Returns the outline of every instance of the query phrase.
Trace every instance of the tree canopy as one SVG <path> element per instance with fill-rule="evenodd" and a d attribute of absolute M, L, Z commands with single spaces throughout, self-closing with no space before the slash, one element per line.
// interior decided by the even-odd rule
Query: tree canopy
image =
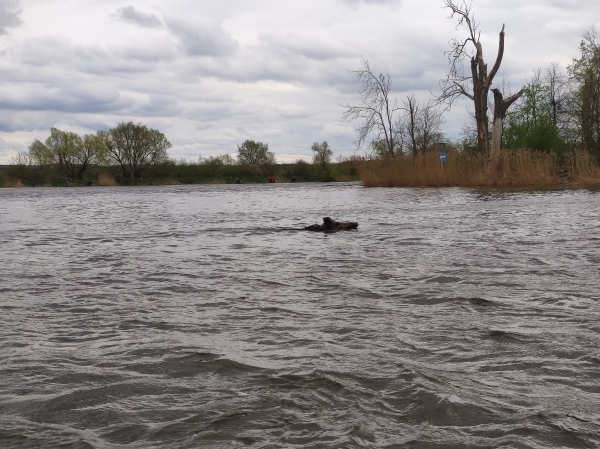
<path fill-rule="evenodd" d="M 106 160 L 106 147 L 99 142 L 97 136 L 93 135 L 86 135 L 82 138 L 75 133 L 52 128 L 49 136 L 44 143 L 36 139 L 29 147 L 29 157 L 38 165 L 42 168 L 47 165 L 56 164 L 58 165 L 61 176 L 73 179 L 82 177 L 86 169 L 105 162 Z"/>
<path fill-rule="evenodd" d="M 553 107 L 552 85 L 543 79 L 539 70 L 530 82 L 526 84 L 523 90 L 523 95 L 511 114 L 507 118 L 503 135 L 503 144 L 505 148 L 511 149 L 528 148 L 546 152 L 561 154 L 566 150 L 566 143 L 556 122 L 556 111 Z"/>
<path fill-rule="evenodd" d="M 580 57 L 574 59 L 572 65 L 569 66 L 569 72 L 575 84 L 575 88 L 571 100 L 571 110 L 573 120 L 581 131 L 581 142 L 584 148 L 600 159 L 600 44 L 597 39 L 596 29 L 592 27 L 584 32 L 583 39 L 580 45 Z"/>
<path fill-rule="evenodd" d="M 122 122 L 106 133 L 101 133 L 100 138 L 104 144 L 108 149 L 108 155 L 116 164 L 120 165 L 123 171 L 123 175 L 129 177 L 133 180 L 142 176 L 142 173 L 145 168 L 159 164 L 168 161 L 167 149 L 171 148 L 171 144 L 163 134 L 157 130 L 147 128 L 145 125 Z"/>
<path fill-rule="evenodd" d="M 240 145 L 238 145 L 238 161 L 240 164 L 261 166 L 275 163 L 275 157 L 274 153 L 270 152 L 268 148 L 268 144 L 266 144 L 252 140 L 246 140 Z"/>

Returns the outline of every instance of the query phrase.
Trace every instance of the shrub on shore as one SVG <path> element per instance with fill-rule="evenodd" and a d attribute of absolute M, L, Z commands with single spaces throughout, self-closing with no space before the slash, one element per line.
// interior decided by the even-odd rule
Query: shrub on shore
<path fill-rule="evenodd" d="M 594 182 L 600 183 L 600 170 L 593 156 L 583 151 L 576 151 L 569 154 L 563 161 L 559 161 L 555 154 L 549 153 L 534 152 L 524 149 L 510 151 L 502 151 L 495 170 L 490 168 L 489 158 L 484 155 L 454 151 L 448 152 L 447 162 L 441 165 L 438 154 L 434 152 L 413 156 L 408 156 L 389 159 L 378 159 L 366 161 L 360 164 L 358 169 L 361 180 L 366 187 L 386 186 L 388 187 L 441 186 L 528 186 L 557 184 L 568 181 L 589 183 Z"/>

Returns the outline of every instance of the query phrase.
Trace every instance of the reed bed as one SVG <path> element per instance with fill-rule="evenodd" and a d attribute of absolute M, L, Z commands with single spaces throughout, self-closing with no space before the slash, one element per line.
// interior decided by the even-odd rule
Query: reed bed
<path fill-rule="evenodd" d="M 102 173 L 98 175 L 98 180 L 97 185 L 100 186 L 116 186 L 117 184 L 115 179 L 113 175 L 104 173 Z"/>
<path fill-rule="evenodd" d="M 24 187 L 24 186 L 20 180 L 16 179 L 9 179 L 11 178 L 4 180 L 4 187 L 11 188 Z"/>
<path fill-rule="evenodd" d="M 427 186 L 439 187 L 448 186 L 545 186 L 567 182 L 600 182 L 600 170 L 592 155 L 583 151 L 570 153 L 561 163 L 554 154 L 542 153 L 523 149 L 511 151 L 503 151 L 493 165 L 487 155 L 470 154 L 462 152 L 449 151 L 447 161 L 442 165 L 436 152 L 421 155 L 365 161 L 359 165 L 358 169 L 360 178 L 365 187 L 404 187 Z"/>
<path fill-rule="evenodd" d="M 582 151 L 569 153 L 565 159 L 564 168 L 565 173 L 569 178 L 570 180 L 581 183 L 600 184 L 600 168 L 593 155 L 588 152 Z"/>
<path fill-rule="evenodd" d="M 181 185 L 181 183 L 179 180 L 171 178 L 165 178 L 167 179 L 162 179 L 155 181 L 151 181 L 150 184 L 163 185 L 169 186 L 176 185 Z"/>

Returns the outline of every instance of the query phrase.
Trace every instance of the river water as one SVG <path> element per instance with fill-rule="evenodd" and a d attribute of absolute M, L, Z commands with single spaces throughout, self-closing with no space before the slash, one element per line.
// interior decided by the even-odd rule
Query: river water
<path fill-rule="evenodd" d="M 454 189 L 366 189 L 357 184 L 279 184 L 273 185 L 0 189 L 0 448 L 600 448 L 600 193 L 586 190 L 531 192 Z M 359 222 L 358 230 L 325 235 L 297 230 L 305 225 L 320 222 L 324 216 Z"/>

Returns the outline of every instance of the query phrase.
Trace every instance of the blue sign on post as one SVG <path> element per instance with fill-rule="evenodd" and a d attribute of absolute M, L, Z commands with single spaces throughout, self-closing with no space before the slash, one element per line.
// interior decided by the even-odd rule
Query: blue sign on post
<path fill-rule="evenodd" d="M 447 153 L 446 151 L 442 151 L 440 155 L 440 161 L 441 163 L 445 163 L 447 160 Z"/>

